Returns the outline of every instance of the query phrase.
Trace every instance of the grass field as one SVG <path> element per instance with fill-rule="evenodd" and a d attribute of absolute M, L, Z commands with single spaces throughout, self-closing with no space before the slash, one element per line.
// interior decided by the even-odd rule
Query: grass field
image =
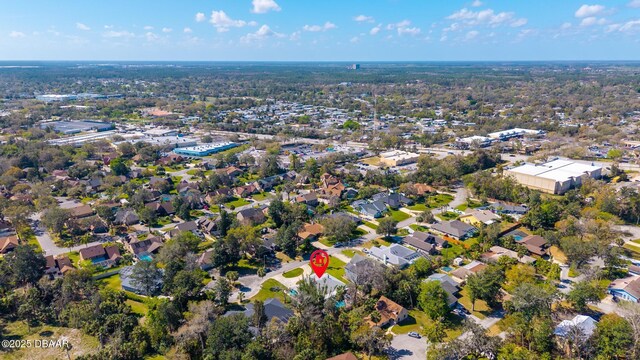
<path fill-rule="evenodd" d="M 551 246 L 549 250 L 552 257 L 556 260 L 564 264 L 566 264 L 568 260 L 566 256 L 557 246 L 553 245 L 554 246 Z"/>
<path fill-rule="evenodd" d="M 452 212 L 448 211 L 437 215 L 436 216 L 436 217 L 446 221 L 450 220 L 454 220 L 458 218 L 459 214 Z"/>
<path fill-rule="evenodd" d="M 341 251 L 342 254 L 350 258 L 354 257 L 356 253 L 363 256 L 366 255 L 362 252 L 363 251 L 357 250 L 346 249 Z"/>
<path fill-rule="evenodd" d="M 262 284 L 261 289 L 256 295 L 251 298 L 251 301 L 257 300 L 264 301 L 269 298 L 277 298 L 283 302 L 285 297 L 284 292 L 288 288 L 276 280 L 272 279 L 268 279 Z"/>
<path fill-rule="evenodd" d="M 116 274 L 100 280 L 99 279 L 99 283 L 104 285 L 104 287 L 120 291 L 122 290 L 121 286 L 121 282 L 120 275 Z"/>
<path fill-rule="evenodd" d="M 235 208 L 246 205 L 250 204 L 250 202 L 244 199 L 239 198 L 235 198 L 235 199 L 224 204 L 227 208 L 228 207 L 234 206 Z"/>
<path fill-rule="evenodd" d="M 346 281 L 344 277 L 345 273 L 344 269 L 346 265 L 346 263 L 335 257 L 330 257 L 330 260 L 329 265 L 326 271 L 326 272 L 342 281 L 346 283 Z"/>
<path fill-rule="evenodd" d="M 368 221 L 364 221 L 363 224 L 368 227 L 374 230 L 376 230 L 378 227 L 379 226 L 373 223 Z"/>
<path fill-rule="evenodd" d="M 400 324 L 393 326 L 391 330 L 394 334 L 406 334 L 413 331 L 422 334 L 424 327 L 428 325 L 433 321 L 423 312 L 417 309 L 409 310 L 409 315 L 407 319 Z M 456 338 L 462 334 L 461 325 L 461 320 L 454 317 L 454 315 L 451 315 L 450 327 L 445 329 L 446 336 L 445 340 L 451 340 Z"/>
<path fill-rule="evenodd" d="M 481 319 L 486 318 L 493 310 L 488 306 L 486 302 L 482 300 L 476 300 L 475 305 L 475 311 L 472 312 L 472 314 Z M 468 310 L 471 312 L 472 310 L 472 304 L 467 291 L 464 287 L 460 292 L 461 298 L 458 299 L 458 302 Z"/>
<path fill-rule="evenodd" d="M 361 160 L 362 163 L 373 166 L 378 166 L 380 163 L 380 157 L 369 157 L 371 158 L 366 158 Z"/>
<path fill-rule="evenodd" d="M 3 339 L 28 340 L 57 340 L 65 337 L 71 345 L 69 356 L 74 359 L 82 355 L 86 355 L 94 353 L 99 349 L 99 341 L 95 337 L 84 334 L 81 330 L 69 328 L 52 326 L 47 325 L 28 328 L 23 321 L 4 323 Z M 9 360 L 20 359 L 40 360 L 49 359 L 67 359 L 67 353 L 63 348 L 57 347 L 42 348 L 34 347 L 30 347 L 10 352 L 6 352 L 0 349 L 0 358 Z"/>
<path fill-rule="evenodd" d="M 258 193 L 260 194 L 255 194 L 251 196 L 251 198 L 257 201 L 261 201 L 266 199 L 270 196 L 269 195 L 268 193 Z"/>
<path fill-rule="evenodd" d="M 400 222 L 409 219 L 411 216 L 408 214 L 402 211 L 398 210 L 391 210 L 390 213 L 391 217 L 398 222 Z"/>
<path fill-rule="evenodd" d="M 136 301 L 127 298 L 126 303 L 131 306 L 133 312 L 140 315 L 145 316 L 146 316 L 147 313 L 149 309 L 147 305 L 145 303 Z"/>
<path fill-rule="evenodd" d="M 286 278 L 294 278 L 299 276 L 303 274 L 303 269 L 301 268 L 295 268 L 295 269 L 285 272 L 281 275 Z"/>

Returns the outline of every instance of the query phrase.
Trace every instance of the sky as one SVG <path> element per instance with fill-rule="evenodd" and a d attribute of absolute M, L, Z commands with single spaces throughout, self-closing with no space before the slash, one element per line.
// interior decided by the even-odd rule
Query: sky
<path fill-rule="evenodd" d="M 152 0 L 36 0 L 14 1 L 0 1 L 0 60 L 144 60 L 187 61 L 409 61 L 560 60 L 640 60 L 640 0 L 617 0 L 590 2 L 567 0 L 538 0 L 524 1 L 492 0 L 449 1 L 431 0 Z"/>

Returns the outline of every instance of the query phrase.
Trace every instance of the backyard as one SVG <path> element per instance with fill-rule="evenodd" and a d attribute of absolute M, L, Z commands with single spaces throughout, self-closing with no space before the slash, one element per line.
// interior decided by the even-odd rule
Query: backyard
<path fill-rule="evenodd" d="M 270 298 L 276 298 L 285 303 L 285 296 L 284 291 L 286 291 L 287 287 L 281 283 L 273 279 L 267 279 L 261 286 L 261 290 L 255 295 L 251 299 L 251 301 L 259 300 L 264 301 Z"/>

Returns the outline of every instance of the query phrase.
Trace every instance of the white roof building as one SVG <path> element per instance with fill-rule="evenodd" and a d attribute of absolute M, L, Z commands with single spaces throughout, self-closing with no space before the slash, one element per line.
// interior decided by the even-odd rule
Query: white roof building
<path fill-rule="evenodd" d="M 596 179 L 601 177 L 602 166 L 590 165 L 571 161 L 558 159 L 544 164 L 526 164 L 506 171 L 505 174 L 513 176 L 519 183 L 533 189 L 555 194 L 562 194 L 572 188 L 581 185 L 583 179 L 590 177 Z"/>
<path fill-rule="evenodd" d="M 555 328 L 554 333 L 556 336 L 565 337 L 575 328 L 579 329 L 583 337 L 587 338 L 591 336 L 595 330 L 597 321 L 592 318 L 588 316 L 582 315 L 577 315 L 571 320 L 564 320 Z"/>

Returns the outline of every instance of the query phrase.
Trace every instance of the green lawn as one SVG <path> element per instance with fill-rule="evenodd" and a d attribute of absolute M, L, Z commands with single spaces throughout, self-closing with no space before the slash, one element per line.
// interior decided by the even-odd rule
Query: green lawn
<path fill-rule="evenodd" d="M 430 209 L 426 206 L 427 205 L 423 203 L 419 203 L 411 206 L 408 206 L 407 208 L 414 211 L 425 211 L 428 209 Z"/>
<path fill-rule="evenodd" d="M 299 276 L 303 274 L 303 269 L 301 268 L 296 268 L 289 271 L 283 273 L 283 277 L 288 278 L 294 278 Z"/>
<path fill-rule="evenodd" d="M 465 250 L 460 246 L 455 244 L 451 244 L 451 246 L 447 248 L 441 249 L 441 253 L 444 259 L 448 260 L 452 260 L 459 256 L 463 254 Z"/>
<path fill-rule="evenodd" d="M 254 263 L 246 259 L 241 259 L 238 263 L 238 264 L 234 266 L 227 269 L 227 271 L 237 271 L 241 276 L 244 275 L 252 275 L 257 273 L 258 268 L 262 266 L 262 261 L 260 261 L 260 264 Z"/>
<path fill-rule="evenodd" d="M 147 316 L 146 315 L 148 311 L 148 307 L 145 303 L 136 301 L 129 299 L 128 298 L 125 302 L 131 306 L 133 312 L 143 316 Z"/>
<path fill-rule="evenodd" d="M 364 256 L 365 255 L 362 251 L 358 250 L 346 249 L 341 251 L 342 254 L 350 258 L 354 257 L 356 253 L 357 254 Z"/>
<path fill-rule="evenodd" d="M 437 194 L 437 195 L 429 197 L 428 203 L 429 207 L 434 208 L 438 208 L 448 204 L 452 201 L 453 201 L 454 197 L 452 195 L 446 194 Z"/>
<path fill-rule="evenodd" d="M 367 249 L 372 247 L 375 246 L 387 246 L 391 245 L 391 242 L 384 240 L 385 239 L 381 237 L 376 239 L 375 239 L 362 244 L 362 247 L 367 248 Z"/>
<path fill-rule="evenodd" d="M 391 217 L 398 222 L 400 222 L 410 218 L 411 216 L 408 214 L 399 210 L 391 210 L 390 213 Z"/>
<path fill-rule="evenodd" d="M 406 334 L 413 331 L 422 334 L 424 327 L 431 323 L 433 321 L 423 312 L 417 309 L 409 310 L 409 315 L 406 320 L 399 324 L 392 327 L 391 331 L 395 334 Z M 460 319 L 456 319 L 455 315 L 450 315 L 451 321 L 449 323 L 449 327 L 445 329 L 446 336 L 445 340 L 449 341 L 454 339 L 461 335 L 462 331 L 461 323 Z"/>
<path fill-rule="evenodd" d="M 99 280 L 99 283 L 104 285 L 104 287 L 109 288 L 115 290 L 122 291 L 120 275 L 119 274 L 115 274 L 115 275 Z"/>
<path fill-rule="evenodd" d="M 447 212 L 441 213 L 435 216 L 441 219 L 446 221 L 450 220 L 454 220 L 458 218 L 459 216 L 460 215 L 454 212 L 448 211 Z"/>
<path fill-rule="evenodd" d="M 330 257 L 330 260 L 328 268 L 327 268 L 326 272 L 342 281 L 346 283 L 347 282 L 344 277 L 345 273 L 344 267 L 346 266 L 346 263 L 335 257 Z"/>
<path fill-rule="evenodd" d="M 264 301 L 269 298 L 277 298 L 284 302 L 285 295 L 283 291 L 287 291 L 287 287 L 281 283 L 273 279 L 268 279 L 262 284 L 261 289 L 257 294 L 250 299 L 252 301 L 257 300 Z"/>
<path fill-rule="evenodd" d="M 233 198 L 235 199 L 224 204 L 226 205 L 224 206 L 229 207 L 234 206 L 235 208 L 246 205 L 250 204 L 250 202 L 244 199 L 238 198 Z"/>
<path fill-rule="evenodd" d="M 486 302 L 482 300 L 476 300 L 475 305 L 475 311 L 471 312 L 478 318 L 483 319 L 491 313 L 492 309 L 488 306 Z M 470 299 L 466 288 L 463 288 L 459 293 L 462 297 L 458 299 L 458 302 L 468 310 L 471 311 L 472 309 L 472 304 Z"/>
<path fill-rule="evenodd" d="M 163 227 L 167 225 L 172 224 L 173 222 L 172 218 L 169 216 L 166 216 L 162 217 L 158 217 L 153 227 Z"/>
<path fill-rule="evenodd" d="M 408 226 L 415 231 L 420 231 L 424 232 L 428 230 L 429 229 L 425 227 L 417 224 L 412 224 Z"/>
<path fill-rule="evenodd" d="M 376 230 L 378 227 L 379 226 L 373 223 L 368 221 L 364 221 L 363 224 L 368 227 L 374 230 Z"/>
<path fill-rule="evenodd" d="M 269 195 L 268 193 L 258 193 L 260 194 L 255 194 L 251 196 L 251 198 L 257 201 L 261 201 L 266 199 L 270 196 Z"/>

